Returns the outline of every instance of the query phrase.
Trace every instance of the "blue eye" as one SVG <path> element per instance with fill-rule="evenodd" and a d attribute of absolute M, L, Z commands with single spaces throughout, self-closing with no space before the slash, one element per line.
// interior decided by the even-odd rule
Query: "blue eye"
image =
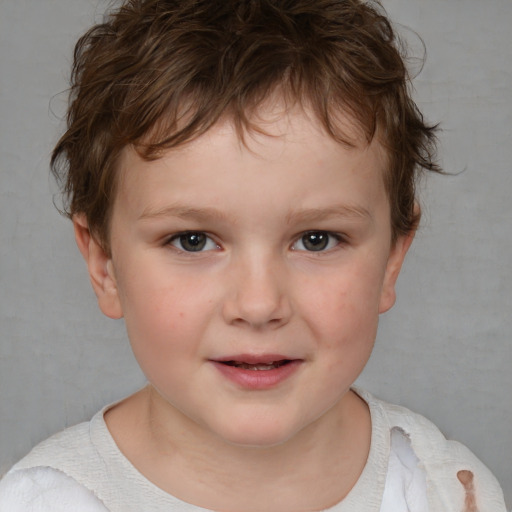
<path fill-rule="evenodd" d="M 187 252 L 197 252 L 213 250 L 218 248 L 218 246 L 212 239 L 202 232 L 186 232 L 173 236 L 169 242 L 169 244 L 180 250 Z"/>
<path fill-rule="evenodd" d="M 340 243 L 340 237 L 331 233 L 323 231 L 312 231 L 305 233 L 293 244 L 292 249 L 305 251 L 316 252 L 326 251 L 335 247 Z"/>

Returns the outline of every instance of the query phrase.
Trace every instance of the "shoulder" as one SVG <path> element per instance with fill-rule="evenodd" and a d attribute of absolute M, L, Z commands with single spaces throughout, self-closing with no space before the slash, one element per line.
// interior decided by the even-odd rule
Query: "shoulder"
<path fill-rule="evenodd" d="M 0 482 L 0 512 L 68 512 L 72 510 L 76 512 L 107 512 L 106 508 L 94 494 L 67 475 L 60 471 L 49 467 L 33 467 L 26 469 L 11 470 Z"/>
<path fill-rule="evenodd" d="M 87 511 L 106 510 L 95 495 L 97 481 L 103 482 L 107 473 L 105 460 L 102 451 L 101 436 L 106 437 L 103 426 L 103 411 L 101 411 L 89 422 L 85 422 L 61 431 L 39 444 L 27 455 L 16 464 L 11 469 L 0 482 L 0 512 L 15 512 L 19 510 L 24 512 L 69 511 Z M 72 503 L 67 508 L 67 503 Z"/>
<path fill-rule="evenodd" d="M 11 471 L 40 466 L 63 470 L 66 474 L 69 467 L 89 465 L 97 458 L 96 453 L 91 436 L 91 424 L 94 419 L 90 422 L 85 422 L 66 429 L 50 437 L 36 446 L 22 459 L 13 467 Z"/>
<path fill-rule="evenodd" d="M 111 406 L 107 406 L 95 415 L 90 422 L 80 424 L 69 428 L 49 438 L 38 445 L 9 471 L 2 481 L 0 492 L 0 512 L 102 512 L 106 510 L 125 512 L 176 510 L 190 510 L 178 500 L 155 486 L 136 470 L 120 451 L 110 433 L 104 419 L 104 412 Z"/>
<path fill-rule="evenodd" d="M 500 512 L 505 510 L 503 493 L 499 484 L 488 468 L 466 447 L 460 443 L 446 438 L 437 426 L 420 414 L 415 413 L 404 407 L 384 402 L 361 390 L 355 390 L 371 407 L 379 409 L 385 425 L 381 426 L 391 431 L 398 430 L 408 438 L 413 450 L 426 474 L 430 505 L 433 510 L 449 510 L 461 503 L 477 502 L 479 512 Z"/>

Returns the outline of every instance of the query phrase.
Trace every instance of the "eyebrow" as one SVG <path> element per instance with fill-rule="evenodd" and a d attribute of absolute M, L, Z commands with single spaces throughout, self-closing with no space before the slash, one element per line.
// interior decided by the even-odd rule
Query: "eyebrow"
<path fill-rule="evenodd" d="M 354 205 L 338 205 L 326 208 L 313 208 L 291 211 L 286 215 L 285 220 L 287 224 L 306 222 L 314 222 L 324 220 L 335 217 L 339 217 L 357 220 L 371 219 L 371 214 L 366 208 Z M 195 220 L 199 221 L 210 220 L 226 221 L 230 216 L 215 208 L 205 207 L 203 208 L 191 207 L 183 205 L 171 205 L 160 209 L 156 209 L 146 208 L 139 217 L 139 220 L 172 217 Z"/>
<path fill-rule="evenodd" d="M 372 217 L 369 211 L 365 208 L 361 206 L 351 205 L 338 205 L 333 207 L 323 208 L 315 208 L 293 211 L 287 214 L 286 219 L 286 223 L 303 222 L 314 222 L 338 217 L 357 220 L 371 220 Z"/>
<path fill-rule="evenodd" d="M 227 220 L 227 215 L 220 211 L 214 208 L 198 208 L 179 205 L 171 205 L 160 209 L 156 209 L 146 208 L 139 217 L 139 220 L 172 217 L 187 219 L 199 220 L 199 221 L 208 219 L 223 220 Z"/>

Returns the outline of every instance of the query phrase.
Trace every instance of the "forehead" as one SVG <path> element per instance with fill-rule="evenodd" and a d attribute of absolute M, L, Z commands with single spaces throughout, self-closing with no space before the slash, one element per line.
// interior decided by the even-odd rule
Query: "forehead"
<path fill-rule="evenodd" d="M 215 138 L 228 133 L 236 133 L 239 149 L 262 154 L 271 151 L 286 143 L 305 143 L 317 149 L 338 144 L 344 147 L 364 151 L 377 149 L 385 172 L 389 155 L 382 144 L 381 131 L 378 126 L 370 140 L 367 128 L 340 108 L 332 108 L 329 113 L 330 129 L 327 128 L 320 115 L 315 112 L 308 100 L 303 101 L 296 98 L 291 98 L 282 91 L 275 90 L 257 107 L 240 115 L 228 109 L 214 125 L 204 132 L 192 137 L 168 150 L 163 149 L 154 154 L 147 149 L 160 146 L 160 141 L 167 139 L 170 134 L 165 131 L 165 121 L 159 123 L 141 139 L 141 144 L 136 143 L 128 146 L 121 153 L 121 170 L 125 167 L 126 157 L 132 154 L 134 148 L 142 159 L 153 160 L 168 154 L 188 154 L 198 151 L 199 146 L 215 145 Z M 174 126 L 173 132 L 178 131 L 191 120 L 185 111 Z"/>
<path fill-rule="evenodd" d="M 212 207 L 225 210 L 226 214 L 237 216 L 249 211 L 252 205 L 257 212 L 266 205 L 278 215 L 289 216 L 290 210 L 300 206 L 306 209 L 317 209 L 329 203 L 333 207 L 343 205 L 354 210 L 370 210 L 385 197 L 383 175 L 387 159 L 384 150 L 376 138 L 368 144 L 359 128 L 347 118 L 343 119 L 345 133 L 350 137 L 351 145 L 341 144 L 328 135 L 311 114 L 301 109 L 282 111 L 275 104 L 273 108 L 258 113 L 258 130 L 246 131 L 242 139 L 230 118 L 224 119 L 204 134 L 188 143 L 165 152 L 157 160 L 144 161 L 132 147 L 125 148 L 121 157 L 117 203 L 121 200 L 126 210 L 136 211 L 139 215 L 168 209 L 169 205 L 179 203 L 193 209 Z"/>

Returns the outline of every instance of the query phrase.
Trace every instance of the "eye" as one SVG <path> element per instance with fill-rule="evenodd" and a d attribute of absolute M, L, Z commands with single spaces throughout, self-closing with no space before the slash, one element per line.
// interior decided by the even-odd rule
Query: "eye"
<path fill-rule="evenodd" d="M 341 237 L 332 233 L 321 231 L 310 231 L 305 233 L 293 244 L 292 249 L 296 250 L 318 252 L 331 249 L 337 246 L 341 241 Z"/>
<path fill-rule="evenodd" d="M 187 252 L 198 252 L 218 249 L 218 245 L 209 237 L 204 232 L 184 232 L 172 237 L 168 243 L 180 250 Z"/>

